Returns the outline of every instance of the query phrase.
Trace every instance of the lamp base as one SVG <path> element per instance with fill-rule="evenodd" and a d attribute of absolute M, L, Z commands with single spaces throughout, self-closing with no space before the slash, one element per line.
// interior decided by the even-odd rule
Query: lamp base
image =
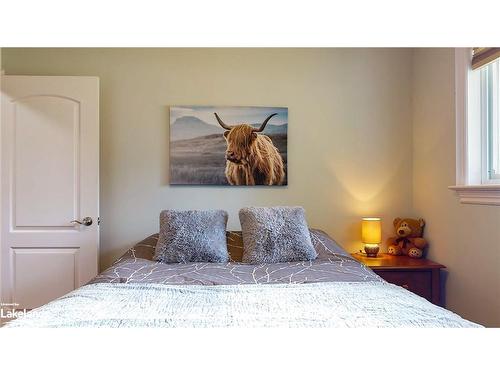
<path fill-rule="evenodd" d="M 377 255 L 379 251 L 379 246 L 375 246 L 371 245 L 372 246 L 366 246 L 364 247 L 364 251 L 367 257 L 377 257 Z"/>

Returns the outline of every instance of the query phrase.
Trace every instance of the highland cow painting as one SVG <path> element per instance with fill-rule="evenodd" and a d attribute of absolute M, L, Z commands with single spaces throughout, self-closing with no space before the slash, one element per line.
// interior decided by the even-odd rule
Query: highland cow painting
<path fill-rule="evenodd" d="M 218 185 L 251 186 L 257 185 L 276 186 L 287 185 L 287 147 L 288 109 L 281 107 L 230 107 L 208 106 L 178 106 L 170 108 L 170 185 Z"/>

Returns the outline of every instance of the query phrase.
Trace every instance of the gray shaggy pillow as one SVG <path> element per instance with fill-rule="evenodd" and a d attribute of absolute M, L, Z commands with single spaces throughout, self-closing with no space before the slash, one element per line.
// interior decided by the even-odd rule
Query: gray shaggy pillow
<path fill-rule="evenodd" d="M 160 217 L 160 226 L 159 237 L 155 251 L 154 260 L 166 263 L 209 262 L 228 262 L 229 258 L 226 239 L 226 227 L 228 216 L 227 212 L 220 210 L 213 210 L 201 211 L 197 210 L 185 211 L 166 210 L 161 212 Z"/>
<path fill-rule="evenodd" d="M 312 243 L 309 231 L 305 217 L 305 210 L 301 207 L 250 207 L 239 210 L 239 216 L 241 224 L 244 248 L 242 261 L 248 263 L 273 263 L 312 260 L 316 258 L 317 254 Z"/>

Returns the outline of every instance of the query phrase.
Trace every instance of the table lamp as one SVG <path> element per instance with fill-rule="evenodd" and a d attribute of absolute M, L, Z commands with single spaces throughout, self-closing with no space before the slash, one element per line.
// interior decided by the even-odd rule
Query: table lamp
<path fill-rule="evenodd" d="M 362 218 L 362 241 L 364 244 L 364 250 L 365 254 L 369 257 L 376 257 L 379 250 L 379 245 L 381 242 L 381 218 L 368 217 L 370 218 Z"/>

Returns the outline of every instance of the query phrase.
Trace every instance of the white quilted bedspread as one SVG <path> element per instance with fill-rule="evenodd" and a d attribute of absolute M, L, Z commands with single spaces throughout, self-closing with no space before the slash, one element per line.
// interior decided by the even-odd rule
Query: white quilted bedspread
<path fill-rule="evenodd" d="M 24 317 L 8 323 L 6 327 L 480 327 L 447 310 L 434 305 L 403 288 L 383 282 L 326 282 L 324 283 L 256 285 L 222 285 L 214 286 L 143 284 L 110 284 L 106 283 L 87 285 L 63 297 L 30 312 Z"/>

